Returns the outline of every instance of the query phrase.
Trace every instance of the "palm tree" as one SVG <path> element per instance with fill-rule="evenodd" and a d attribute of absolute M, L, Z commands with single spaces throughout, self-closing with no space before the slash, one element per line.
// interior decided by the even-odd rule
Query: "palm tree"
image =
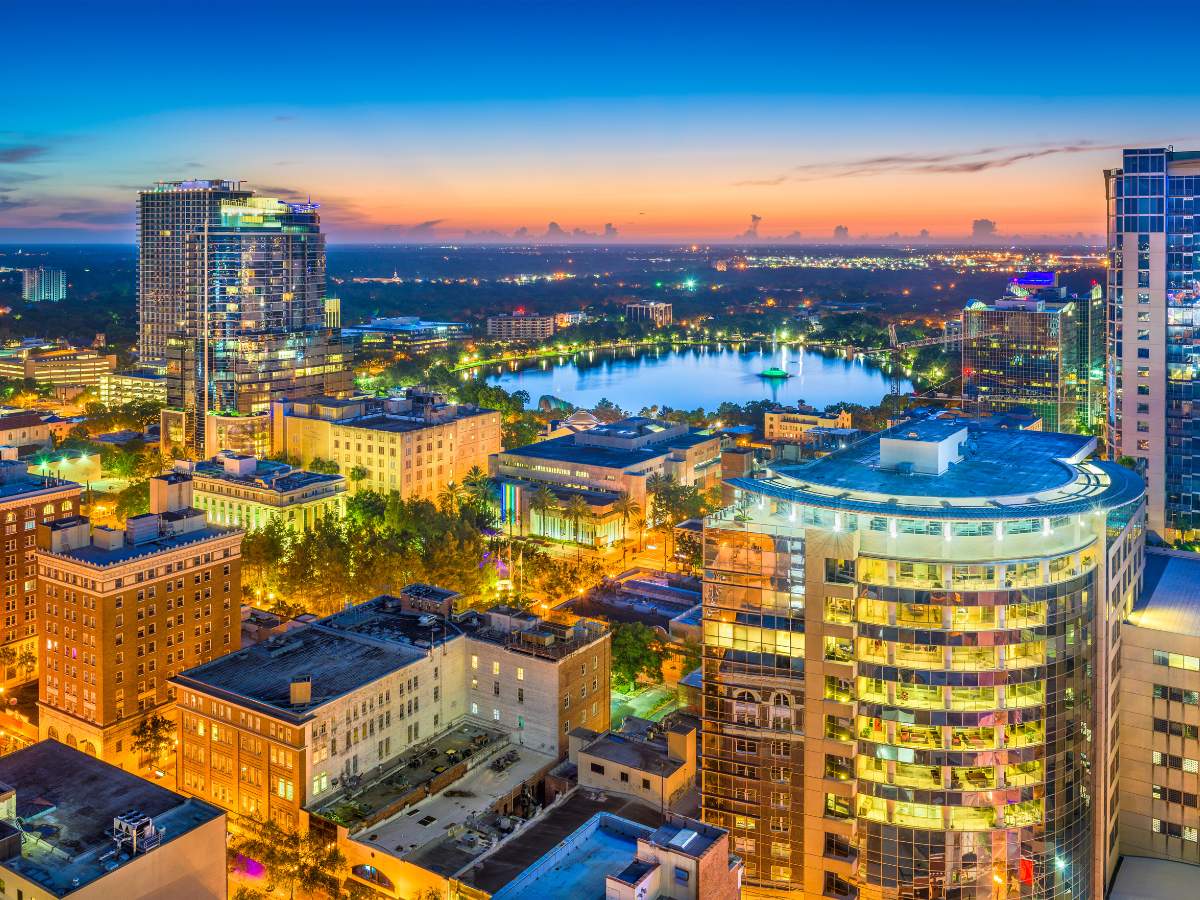
<path fill-rule="evenodd" d="M 480 510 L 485 509 L 492 496 L 492 479 L 480 466 L 473 466 L 464 476 L 462 482 L 471 502 Z"/>
<path fill-rule="evenodd" d="M 467 495 L 466 490 L 460 485 L 453 481 L 449 481 L 443 488 L 438 497 L 438 505 L 446 512 L 452 515 L 456 514 Z"/>
<path fill-rule="evenodd" d="M 559 509 L 559 502 L 553 492 L 545 486 L 541 486 L 530 495 L 529 502 L 529 509 L 538 513 L 543 522 L 543 534 L 545 530 L 544 522 L 547 517 Z"/>
<path fill-rule="evenodd" d="M 368 477 L 369 471 L 364 467 L 360 465 L 356 465 L 349 470 L 349 477 L 354 487 L 355 494 L 357 493 L 361 482 Z"/>
<path fill-rule="evenodd" d="M 641 552 L 645 530 L 648 524 L 645 518 L 640 516 L 634 520 L 634 526 L 638 531 L 638 551 Z"/>
<path fill-rule="evenodd" d="M 592 513 L 589 504 L 578 494 L 571 496 L 569 500 L 564 504 L 563 513 L 568 520 L 572 522 L 574 538 L 577 544 L 581 543 L 580 538 L 580 520 L 591 517 Z"/>
<path fill-rule="evenodd" d="M 657 523 L 658 519 L 662 518 L 663 506 L 661 495 L 669 491 L 675 482 L 672 476 L 656 472 L 647 477 L 646 486 L 647 495 L 651 498 L 650 506 L 651 518 Z"/>
<path fill-rule="evenodd" d="M 622 493 L 613 504 L 613 511 L 620 515 L 622 523 L 623 561 L 627 552 L 627 531 L 629 519 L 640 515 L 642 511 L 640 504 L 627 493 Z"/>

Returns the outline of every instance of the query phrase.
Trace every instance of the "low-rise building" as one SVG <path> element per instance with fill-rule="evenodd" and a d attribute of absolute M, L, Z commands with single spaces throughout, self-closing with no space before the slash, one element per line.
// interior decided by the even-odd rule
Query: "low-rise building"
<path fill-rule="evenodd" d="M 807 433 L 815 428 L 832 429 L 848 429 L 852 427 L 852 418 L 850 412 L 843 410 L 834 415 L 828 415 L 810 407 L 798 406 L 796 407 L 777 407 L 764 413 L 764 437 L 769 441 L 778 441 L 799 443 L 807 440 Z"/>
<path fill-rule="evenodd" d="M 78 348 L 53 346 L 47 347 L 24 344 L 19 347 L 0 349 L 0 378 L 34 380 L 41 386 L 60 387 L 97 385 L 102 375 L 113 372 L 116 367 L 116 355 L 102 355 L 90 348 Z"/>
<path fill-rule="evenodd" d="M 208 524 L 202 511 L 192 507 L 192 482 L 188 475 L 173 473 L 150 478 L 150 513 L 129 518 L 124 531 L 92 526 L 88 519 L 73 514 L 45 521 L 37 527 L 38 604 L 44 618 L 39 704 L 39 733 L 132 771 L 144 771 L 157 762 L 135 747 L 132 732 L 142 720 L 151 715 L 172 716 L 174 692 L 167 680 L 181 670 L 236 650 L 239 644 L 240 560 L 242 530 Z"/>
<path fill-rule="evenodd" d="M 628 303 L 625 307 L 625 316 L 628 321 L 651 322 L 657 329 L 672 324 L 673 318 L 673 307 L 671 303 L 652 301 Z"/>
<path fill-rule="evenodd" d="M 346 481 L 343 475 L 311 472 L 282 463 L 224 451 L 209 460 L 191 464 L 195 506 L 205 512 L 210 523 L 235 526 L 252 530 L 264 527 L 276 516 L 283 525 L 302 531 L 312 527 L 323 517 L 341 518 L 345 512 Z"/>
<path fill-rule="evenodd" d="M 668 476 L 681 485 L 715 486 L 719 481 L 722 438 L 711 433 L 664 420 L 636 417 L 498 453 L 489 461 L 492 474 L 501 482 L 500 513 L 503 522 L 530 534 L 606 548 L 621 539 L 628 524 L 617 504 L 623 494 L 633 499 L 644 511 L 647 506 L 646 482 L 653 476 Z M 569 505 L 578 496 L 588 507 L 588 515 L 575 517 Z M 543 487 L 556 501 L 549 506 L 537 499 Z"/>
<path fill-rule="evenodd" d="M 166 406 L 167 398 L 166 376 L 153 372 L 112 372 L 102 374 L 99 379 L 99 401 L 107 407 L 112 407 L 134 402 L 153 403 Z"/>
<path fill-rule="evenodd" d="M 400 758 L 421 747 L 417 760 L 444 734 L 468 721 L 543 757 L 546 768 L 565 752 L 572 723 L 608 728 L 610 645 L 607 629 L 584 621 L 566 627 L 500 607 L 488 612 L 444 617 L 429 608 L 453 609 L 453 592 L 414 584 L 395 596 L 383 596 L 177 675 L 181 749 L 177 762 L 180 789 L 211 800 L 231 812 L 266 815 L 293 826 L 300 824 L 302 810 L 311 805 L 321 806 L 367 780 L 388 774 Z"/>
<path fill-rule="evenodd" d="M 489 457 L 501 449 L 501 420 L 498 411 L 447 402 L 444 395 L 421 389 L 409 389 L 403 396 L 385 400 L 313 398 L 277 402 L 273 407 L 274 448 L 307 466 L 316 458 L 335 462 L 343 474 L 350 476 L 360 469 L 359 487 L 385 493 L 397 490 L 401 497 L 435 500 L 449 482 L 461 483 L 473 467 L 486 471 Z"/>
<path fill-rule="evenodd" d="M 210 804 L 171 791 L 55 741 L 47 740 L 0 758 L 0 896 L 22 900 L 45 900 L 69 896 L 74 900 L 108 900 L 115 897 L 202 900 L 226 897 L 226 815 Z"/>
<path fill-rule="evenodd" d="M 588 314 L 583 310 L 572 310 L 560 312 L 555 314 L 554 319 L 556 330 L 560 330 L 586 323 L 588 320 Z"/>
<path fill-rule="evenodd" d="M 457 322 L 425 321 L 414 316 L 374 318 L 368 323 L 343 327 L 342 335 L 364 351 L 377 350 L 387 350 L 405 353 L 419 353 L 443 348 L 454 342 L 465 339 L 470 333 L 467 323 Z"/>
<path fill-rule="evenodd" d="M 620 731 L 599 733 L 588 728 L 576 728 L 570 732 L 569 763 L 574 766 L 578 785 L 584 788 L 632 796 L 653 807 L 669 808 L 695 787 L 697 771 L 697 727 L 679 719 L 660 724 L 627 716 Z"/>
<path fill-rule="evenodd" d="M 531 342 L 550 338 L 555 333 L 555 315 L 520 314 L 506 315 L 489 316 L 486 321 L 487 337 L 498 340 Z"/>
<path fill-rule="evenodd" d="M 33 411 L 19 411 L 0 415 L 0 447 L 13 447 L 19 452 L 25 452 L 32 449 L 49 447 L 51 443 L 51 429 L 42 416 Z"/>
<path fill-rule="evenodd" d="M 495 900 L 520 900 L 531 897 L 569 897 L 577 900 L 639 900 L 662 897 L 677 900 L 737 900 L 741 895 L 742 861 L 730 852 L 729 834 L 725 830 L 681 816 L 669 816 L 657 829 L 601 811 L 491 896 Z"/>

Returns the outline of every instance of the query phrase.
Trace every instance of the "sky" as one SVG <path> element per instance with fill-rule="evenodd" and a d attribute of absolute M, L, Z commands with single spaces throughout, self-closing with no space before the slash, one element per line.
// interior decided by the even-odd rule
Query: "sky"
<path fill-rule="evenodd" d="M 1104 226 L 1103 168 L 1118 165 L 1121 146 L 1200 146 L 1200 93 L 1150 39 L 1138 45 L 1118 4 L 1106 2 L 906 3 L 794 3 L 442 2 L 114 2 L 7 4 L 1 14 L 7 33 L 46 36 L 7 47 L 0 57 L 0 242 L 133 242 L 137 190 L 162 179 L 238 179 L 268 195 L 318 200 L 330 242 L 439 242 L 513 239 L 741 242 L 828 242 L 839 224 L 856 240 L 927 234 L 936 241 L 964 240 L 978 219 L 993 222 L 998 240 L 1097 236 Z M 1169 2 L 1155 6 L 1158 21 L 1189 20 L 1191 6 Z"/>

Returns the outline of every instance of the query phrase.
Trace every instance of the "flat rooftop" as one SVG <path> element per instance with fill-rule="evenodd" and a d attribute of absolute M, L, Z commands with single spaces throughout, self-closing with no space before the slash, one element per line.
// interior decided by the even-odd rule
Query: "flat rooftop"
<path fill-rule="evenodd" d="M 188 798 L 55 741 L 45 740 L 0 759 L 0 782 L 16 791 L 18 815 L 25 820 L 25 830 L 39 832 L 40 840 L 24 839 L 21 855 L 0 864 L 43 886 L 55 896 L 62 896 L 96 880 L 127 861 L 116 855 L 103 859 L 115 845 L 109 833 L 115 817 L 134 809 L 152 819 L 166 843 L 224 815 L 220 809 L 193 798 Z"/>
<path fill-rule="evenodd" d="M 411 663 L 426 657 L 428 651 L 396 641 L 368 640 L 358 635 L 315 624 L 297 628 L 178 674 L 172 679 L 174 683 L 228 699 L 241 704 L 260 707 L 268 714 L 297 723 L 307 721 L 318 707 L 367 685 Z M 311 677 L 311 701 L 295 705 L 289 700 L 292 680 Z"/>
<path fill-rule="evenodd" d="M 489 764 L 480 764 L 441 791 L 402 811 L 391 819 L 359 832 L 355 839 L 444 875 L 451 875 L 479 854 L 460 851 L 447 833 L 452 829 L 457 832 L 488 812 L 499 801 L 508 796 L 526 782 L 556 764 L 556 757 L 524 747 L 517 747 L 518 759 L 502 772 L 494 771 Z"/>
<path fill-rule="evenodd" d="M 211 524 L 202 528 L 177 535 L 164 535 L 135 544 L 128 544 L 109 550 L 91 544 L 74 549 L 53 552 L 46 550 L 47 554 L 102 568 L 127 562 L 131 560 L 157 553 L 173 550 L 239 533 L 241 529 Z"/>
<path fill-rule="evenodd" d="M 650 741 L 619 733 L 605 732 L 584 746 L 581 752 L 615 764 L 654 774 L 669 775 L 673 774 L 683 766 L 683 762 L 669 758 L 666 741 Z"/>
<path fill-rule="evenodd" d="M 596 900 L 603 897 L 605 877 L 622 871 L 636 853 L 636 835 L 647 836 L 664 821 L 661 812 L 636 800 L 610 795 L 593 795 L 576 789 L 502 843 L 493 852 L 457 876 L 459 880 L 493 894 L 493 900 L 515 900 L 532 897 Z M 633 827 L 626 836 L 606 828 L 594 841 L 600 814 L 629 822 Z M 563 852 L 551 855 L 561 845 Z"/>
<path fill-rule="evenodd" d="M 1200 637 L 1200 554 L 1156 549 L 1147 547 L 1142 590 L 1128 619 L 1130 624 L 1138 627 Z"/>
<path fill-rule="evenodd" d="M 212 479 L 235 485 L 283 494 L 321 485 L 332 487 L 340 485 L 344 487 L 345 477 L 335 474 L 318 473 L 294 468 L 286 464 L 268 460 L 257 460 L 254 474 L 241 476 L 227 472 L 220 462 L 205 461 L 196 463 L 194 474 L 198 479 Z"/>
<path fill-rule="evenodd" d="M 627 449 L 599 446 L 576 442 L 576 438 L 600 433 L 619 437 L 624 436 L 622 432 L 602 432 L 600 428 L 542 441 L 523 447 L 502 451 L 502 456 L 523 457 L 584 464 L 605 468 L 622 469 L 642 464 L 667 455 L 674 449 L 685 449 L 708 441 L 717 440 L 716 435 L 694 432 L 677 435 L 639 448 Z"/>
<path fill-rule="evenodd" d="M 1183 898 L 1196 896 L 1198 870 L 1195 865 L 1181 862 L 1126 856 L 1120 861 L 1108 900 L 1179 900 Z"/>
<path fill-rule="evenodd" d="M 962 422 L 924 421 L 902 424 L 866 438 L 820 459 L 799 465 L 777 467 L 768 478 L 736 478 L 727 482 L 747 491 L 814 506 L 826 506 L 848 511 L 961 518 L 1006 518 L 1045 515 L 1051 505 L 1055 514 L 1083 512 L 1136 500 L 1145 492 L 1142 481 L 1134 472 L 1116 464 L 1099 461 L 1084 462 L 1096 441 L 1091 436 L 1007 429 Z M 907 436 L 916 430 L 920 440 L 937 441 L 965 428 L 968 433 L 961 460 L 952 463 L 943 474 L 925 474 L 882 467 L 880 459 L 880 438 L 916 440 Z"/>

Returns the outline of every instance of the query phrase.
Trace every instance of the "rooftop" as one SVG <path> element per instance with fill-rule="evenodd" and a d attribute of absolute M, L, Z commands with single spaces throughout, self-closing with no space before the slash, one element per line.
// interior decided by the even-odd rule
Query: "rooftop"
<path fill-rule="evenodd" d="M 324 485 L 332 487 L 345 482 L 342 475 L 320 473 L 294 468 L 286 463 L 270 460 L 255 460 L 253 474 L 241 475 L 227 471 L 220 459 L 197 462 L 193 471 L 197 479 L 205 478 L 282 494 Z"/>
<path fill-rule="evenodd" d="M 631 735 L 606 732 L 590 740 L 581 750 L 585 754 L 639 771 L 666 776 L 672 775 L 685 764 L 682 760 L 671 759 L 668 755 L 668 748 L 665 740 L 647 740 Z M 581 733 L 587 729 L 578 729 Z"/>
<path fill-rule="evenodd" d="M 1131 856 L 1123 856 L 1120 862 L 1107 900 L 1174 900 L 1195 895 L 1197 872 L 1197 866 L 1188 863 Z"/>
<path fill-rule="evenodd" d="M 696 431 L 681 434 L 642 446 L 631 448 L 597 446 L 582 442 L 592 436 L 605 437 L 614 437 L 613 431 L 600 427 L 557 438 L 553 438 L 511 450 L 501 451 L 504 456 L 525 457 L 595 466 L 605 468 L 622 469 L 642 464 L 665 456 L 675 449 L 685 449 L 717 438 L 713 434 Z M 616 432 L 615 440 L 624 436 Z"/>
<path fill-rule="evenodd" d="M 1141 480 L 1134 472 L 1112 462 L 1085 461 L 1096 445 L 1091 436 L 1007 429 L 969 422 L 922 421 L 895 426 L 812 462 L 770 470 L 766 478 L 731 478 L 728 483 L 749 492 L 801 504 L 868 513 L 963 518 L 1011 518 L 1044 515 L 1048 504 L 1060 515 L 1093 511 L 1137 500 L 1145 491 Z M 967 432 L 960 459 L 951 462 L 942 474 L 925 474 L 881 465 L 881 437 L 899 441 L 944 442 L 960 429 Z"/>
<path fill-rule="evenodd" d="M 632 799 L 592 794 L 576 789 L 505 841 L 492 853 L 458 876 L 460 880 L 493 894 L 493 900 L 515 900 L 528 897 L 568 897 L 574 900 L 597 900 L 603 896 L 606 876 L 620 873 L 635 855 L 637 837 L 648 837 L 663 820 L 659 811 Z"/>
<path fill-rule="evenodd" d="M 1128 619 L 1129 623 L 1138 627 L 1200 637 L 1200 554 L 1146 547 L 1145 562 L 1142 591 Z"/>
<path fill-rule="evenodd" d="M 184 547 L 241 533 L 241 529 L 210 524 L 195 530 L 174 535 L 163 534 L 152 540 L 147 540 L 134 544 L 126 544 L 110 549 L 91 544 L 72 549 L 51 550 L 43 549 L 45 553 L 95 567 L 105 567 L 125 563 L 144 556 L 180 549 Z M 163 513 L 162 518 L 178 518 L 170 513 Z M 130 522 L 143 517 L 131 517 Z"/>
<path fill-rule="evenodd" d="M 109 853 L 115 846 L 111 833 L 114 818 L 133 810 L 150 817 L 166 843 L 224 814 L 219 809 L 197 800 L 180 795 L 55 741 L 45 740 L 0 759 L 0 782 L 16 791 L 18 815 L 25 821 L 22 854 L 0 864 L 41 885 L 58 897 L 98 879 L 129 860 L 125 854 Z"/>
<path fill-rule="evenodd" d="M 270 715 L 297 723 L 308 721 L 317 707 L 352 692 L 426 656 L 426 651 L 389 640 L 375 640 L 316 624 L 297 628 L 277 637 L 239 650 L 178 674 L 171 681 L 252 707 L 257 706 Z M 311 700 L 294 706 L 291 702 L 291 681 L 311 677 Z"/>

